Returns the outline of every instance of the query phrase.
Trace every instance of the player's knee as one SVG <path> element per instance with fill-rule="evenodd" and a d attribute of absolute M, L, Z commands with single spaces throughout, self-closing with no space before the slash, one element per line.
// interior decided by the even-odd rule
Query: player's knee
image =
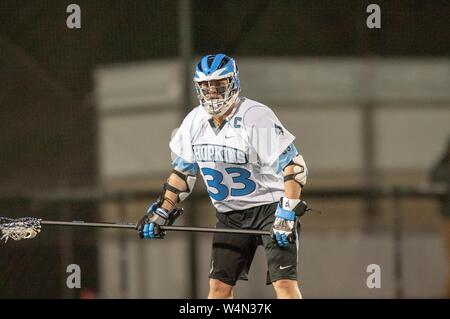
<path fill-rule="evenodd" d="M 288 280 L 282 279 L 284 280 L 279 280 L 273 283 L 276 292 L 277 298 L 282 299 L 302 299 L 302 296 L 299 289 L 297 281 L 293 280 Z"/>
<path fill-rule="evenodd" d="M 297 291 L 298 289 L 298 284 L 296 280 L 285 279 L 281 279 L 274 282 L 273 283 L 274 288 L 278 291 L 288 293 L 292 291 Z"/>
<path fill-rule="evenodd" d="M 219 280 L 215 279 L 210 279 L 210 286 L 208 298 L 219 298 L 221 299 L 232 298 L 232 292 L 233 286 L 226 284 Z"/>

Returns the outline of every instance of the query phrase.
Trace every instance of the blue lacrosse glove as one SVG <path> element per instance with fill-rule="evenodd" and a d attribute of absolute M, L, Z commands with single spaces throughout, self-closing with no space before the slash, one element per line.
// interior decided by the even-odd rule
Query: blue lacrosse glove
<path fill-rule="evenodd" d="M 282 197 L 277 207 L 275 214 L 275 219 L 274 223 L 272 227 L 272 237 L 275 242 L 281 247 L 287 246 L 289 242 L 290 243 L 295 242 L 295 238 L 296 226 L 298 219 L 306 213 L 306 212 L 311 210 L 307 205 L 305 201 L 298 199 L 289 199 L 285 197 Z"/>
<path fill-rule="evenodd" d="M 291 210 L 284 209 L 278 204 L 275 214 L 275 220 L 272 229 L 272 234 L 273 238 L 280 247 L 284 247 L 288 245 L 288 243 L 295 241 L 295 233 L 294 235 L 296 220 L 296 213 Z"/>
<path fill-rule="evenodd" d="M 163 225 L 168 225 L 170 222 L 170 214 L 164 209 L 158 206 L 160 202 L 155 202 L 147 209 L 147 214 L 143 216 L 137 225 L 137 229 L 139 233 L 139 238 L 151 239 L 158 238 L 163 239 L 166 233 L 159 227 Z"/>

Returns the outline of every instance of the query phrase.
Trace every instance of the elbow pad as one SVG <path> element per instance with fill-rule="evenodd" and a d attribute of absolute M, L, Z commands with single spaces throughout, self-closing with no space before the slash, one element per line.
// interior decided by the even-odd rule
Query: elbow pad
<path fill-rule="evenodd" d="M 166 182 L 164 185 L 164 190 L 168 190 L 176 194 L 177 196 L 177 201 L 178 203 L 184 201 L 191 193 L 194 187 L 196 180 L 197 177 L 193 175 L 186 175 L 182 173 L 177 170 L 173 170 L 172 173 L 173 173 L 182 179 L 186 184 L 186 190 L 182 191 L 178 189 Z"/>
<path fill-rule="evenodd" d="M 302 155 L 298 155 L 286 166 L 289 166 L 294 165 L 293 169 L 294 173 L 289 175 L 284 176 L 284 181 L 294 180 L 296 182 L 303 188 L 305 184 L 306 185 L 308 173 L 307 167 Z"/>

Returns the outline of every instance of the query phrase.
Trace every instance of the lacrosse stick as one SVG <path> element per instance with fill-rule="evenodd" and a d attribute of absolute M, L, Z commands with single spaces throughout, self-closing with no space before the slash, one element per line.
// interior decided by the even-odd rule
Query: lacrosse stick
<path fill-rule="evenodd" d="M 5 239 L 5 243 L 10 238 L 14 240 L 30 239 L 35 237 L 41 230 L 41 225 L 72 226 L 90 227 L 111 228 L 119 228 L 132 229 L 136 230 L 136 224 L 132 223 L 114 223 L 94 222 L 74 221 L 70 222 L 58 221 L 48 221 L 32 217 L 27 217 L 15 219 L 0 217 L 0 230 L 2 235 L 0 239 L 1 240 Z M 225 233 L 240 234 L 263 235 L 272 235 L 269 231 L 239 229 L 226 229 L 212 228 L 196 227 L 174 226 L 160 226 L 162 230 L 169 231 L 205 232 L 208 233 Z"/>

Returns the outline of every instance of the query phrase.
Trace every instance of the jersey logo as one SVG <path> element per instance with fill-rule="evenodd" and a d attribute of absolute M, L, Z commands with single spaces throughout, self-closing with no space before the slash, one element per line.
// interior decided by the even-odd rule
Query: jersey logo
<path fill-rule="evenodd" d="M 222 145 L 206 144 L 200 144 L 198 145 L 193 145 L 193 150 L 195 158 L 197 162 L 216 162 L 234 164 L 248 164 L 248 158 L 245 152 L 241 150 L 234 148 Z M 234 137 L 233 135 L 229 137 Z"/>
<path fill-rule="evenodd" d="M 284 132 L 283 128 L 275 123 L 274 122 L 274 126 L 276 131 L 278 135 L 284 135 Z"/>

